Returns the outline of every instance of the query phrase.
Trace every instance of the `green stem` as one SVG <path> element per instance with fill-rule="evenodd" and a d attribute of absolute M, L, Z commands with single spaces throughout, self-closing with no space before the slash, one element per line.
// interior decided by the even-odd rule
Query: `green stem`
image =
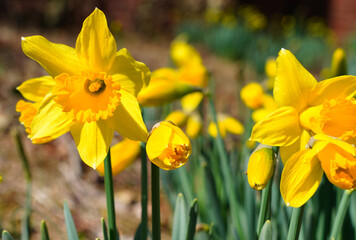
<path fill-rule="evenodd" d="M 234 184 L 230 166 L 229 163 L 227 154 L 224 145 L 224 143 L 219 130 L 216 112 L 212 96 L 208 94 L 209 103 L 213 120 L 217 127 L 217 136 L 215 139 L 216 144 L 218 149 L 218 153 L 221 161 L 221 165 L 223 174 L 223 178 L 225 183 L 227 195 L 230 204 L 231 210 L 231 215 L 233 223 L 241 239 L 245 239 L 245 235 L 239 219 L 239 209 L 236 190 Z"/>
<path fill-rule="evenodd" d="M 32 190 L 32 178 L 29 165 L 28 159 L 26 154 L 22 143 L 20 134 L 16 128 L 15 127 L 12 131 L 13 136 L 15 140 L 16 146 L 16 148 L 22 163 L 26 182 L 26 194 L 25 213 L 22 219 L 21 226 L 21 239 L 26 240 L 30 239 L 31 232 L 30 229 L 30 218 L 32 209 L 31 208 L 31 204 L 32 198 L 31 200 Z"/>
<path fill-rule="evenodd" d="M 270 210 L 269 212 L 270 207 L 271 191 L 273 179 L 271 178 L 268 184 L 265 189 L 262 190 L 262 195 L 260 208 L 260 212 L 257 225 L 257 235 L 259 238 L 261 230 L 266 220 L 270 218 Z"/>
<path fill-rule="evenodd" d="M 104 161 L 104 169 L 105 173 L 104 177 L 105 185 L 106 198 L 107 202 L 108 225 L 109 231 L 109 239 L 112 240 L 118 240 L 117 237 L 116 220 L 114 198 L 113 182 L 112 171 L 111 162 L 110 147 L 107 155 Z"/>
<path fill-rule="evenodd" d="M 143 142 L 141 142 L 141 240 L 146 240 L 147 238 L 147 231 L 148 227 L 147 220 L 147 207 L 148 193 L 147 174 L 148 176 L 147 169 L 147 161 L 146 148 L 146 144 Z"/>
<path fill-rule="evenodd" d="M 160 224 L 160 185 L 159 178 L 160 180 L 159 173 L 159 168 L 155 164 L 151 163 L 151 175 L 152 195 L 152 239 L 156 240 L 160 240 L 161 239 Z"/>
<path fill-rule="evenodd" d="M 337 212 L 334 223 L 332 228 L 331 233 L 330 239 L 334 240 L 335 239 L 336 239 L 339 234 L 341 230 L 346 213 L 349 205 L 351 194 L 354 191 L 352 190 L 346 190 L 343 195 L 338 209 Z"/>
<path fill-rule="evenodd" d="M 299 236 L 301 225 L 303 217 L 304 209 L 305 205 L 302 206 L 298 208 L 293 208 L 292 216 L 288 232 L 287 240 L 297 240 Z"/>

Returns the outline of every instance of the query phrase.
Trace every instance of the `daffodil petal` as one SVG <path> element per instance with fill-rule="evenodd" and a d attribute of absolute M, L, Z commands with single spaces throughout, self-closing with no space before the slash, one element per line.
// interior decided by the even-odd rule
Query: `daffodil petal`
<path fill-rule="evenodd" d="M 118 106 L 114 113 L 114 115 L 111 119 L 111 122 L 115 130 L 124 137 L 128 138 L 132 140 L 136 140 L 146 142 L 148 133 L 144 122 L 143 121 L 140 108 L 138 103 L 135 97 L 131 94 L 125 91 L 121 91 L 121 101 Z"/>
<path fill-rule="evenodd" d="M 30 79 L 25 81 L 21 85 L 17 87 L 17 90 L 21 93 L 24 98 L 30 101 L 37 102 L 38 102 L 42 101 L 44 97 L 45 97 L 55 84 L 55 82 L 53 78 L 49 76 L 42 76 L 42 77 Z"/>
<path fill-rule="evenodd" d="M 282 162 L 285 165 L 288 159 L 295 153 L 301 150 L 307 149 L 306 148 L 311 136 L 310 135 L 307 130 L 303 130 L 301 135 L 296 142 L 289 146 L 283 146 L 279 148 Z"/>
<path fill-rule="evenodd" d="M 344 99 L 353 97 L 356 91 L 356 76 L 341 76 L 333 78 L 324 80 L 320 82 L 312 88 L 309 99 L 310 106 L 316 106 L 324 103 L 324 99 L 335 99 L 340 98 Z"/>
<path fill-rule="evenodd" d="M 134 95 L 137 96 L 141 89 L 149 84 L 150 78 L 151 73 L 148 67 L 144 64 L 135 60 L 127 50 L 124 48 L 117 52 L 115 60 L 113 65 L 109 73 L 113 77 L 113 81 L 120 83 L 122 88 Z"/>
<path fill-rule="evenodd" d="M 296 208 L 301 206 L 307 202 L 314 194 L 320 184 L 323 175 L 323 171 L 321 167 L 321 163 L 316 156 L 317 152 L 310 149 L 305 149 L 294 154 L 287 162 L 282 172 L 280 188 L 281 194 L 283 198 L 287 205 Z"/>
<path fill-rule="evenodd" d="M 49 41 L 45 38 L 41 36 L 33 36 L 29 37 L 23 37 L 21 43 L 23 51 L 27 56 L 36 61 L 53 77 L 54 77 L 62 73 L 67 73 L 71 75 L 81 71 L 83 68 L 78 59 L 75 49 L 65 45 L 53 43 Z"/>
<path fill-rule="evenodd" d="M 63 112 L 62 109 L 54 100 L 56 96 L 49 93 L 44 99 L 41 104 L 35 117 L 33 118 L 31 126 L 31 140 L 35 143 L 39 143 L 38 139 L 49 138 L 54 139 L 60 136 L 69 131 L 70 128 L 73 123 L 73 115 L 69 113 Z"/>
<path fill-rule="evenodd" d="M 79 153 L 81 158 L 86 164 L 94 169 L 104 160 L 108 152 L 113 136 L 114 131 L 109 126 L 108 122 L 104 120 L 82 123 L 77 122 L 72 126 L 70 130 L 77 147 Z"/>
<path fill-rule="evenodd" d="M 86 18 L 84 22 L 80 33 L 78 36 L 76 43 L 76 50 L 80 61 L 90 69 L 101 72 L 108 72 L 110 69 L 115 59 L 117 49 L 116 42 L 114 38 L 108 28 L 106 18 L 103 12 L 97 8 Z"/>
<path fill-rule="evenodd" d="M 279 108 L 270 114 L 264 119 L 259 122 L 253 127 L 251 136 L 251 140 L 259 142 L 266 145 L 275 146 L 288 146 L 292 144 L 297 141 L 301 134 L 302 130 L 299 124 L 299 119 L 297 110 L 294 107 L 286 106 Z"/>
<path fill-rule="evenodd" d="M 356 147 L 346 142 L 336 138 L 334 138 L 324 134 L 318 134 L 314 136 L 314 139 L 318 141 L 317 142 L 314 146 L 313 148 L 315 148 L 319 151 L 321 151 L 324 146 L 319 143 L 324 142 L 328 144 L 332 144 L 337 146 L 345 151 L 349 153 L 355 157 L 356 155 Z"/>
<path fill-rule="evenodd" d="M 182 107 L 185 112 L 189 113 L 195 110 L 199 105 L 203 99 L 204 95 L 202 92 L 193 92 L 195 93 L 191 93 L 185 96 L 181 99 L 181 103 Z"/>
<path fill-rule="evenodd" d="M 277 73 L 274 85 L 274 98 L 278 106 L 292 106 L 296 108 L 298 112 L 304 109 L 308 104 L 308 99 L 310 90 L 318 83 L 313 76 L 304 68 L 290 51 L 282 49 L 279 53 L 277 60 Z"/>

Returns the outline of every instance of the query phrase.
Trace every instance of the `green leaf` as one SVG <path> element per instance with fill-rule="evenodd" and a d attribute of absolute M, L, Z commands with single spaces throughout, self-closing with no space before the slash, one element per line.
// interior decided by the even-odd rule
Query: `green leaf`
<path fill-rule="evenodd" d="M 173 220 L 172 239 L 173 240 L 185 240 L 187 232 L 187 225 L 186 223 L 188 222 L 187 211 L 184 200 L 183 194 L 179 193 L 177 198 L 175 208 Z"/>
<path fill-rule="evenodd" d="M 109 240 L 108 236 L 106 223 L 104 218 L 101 218 L 102 226 L 104 240 Z"/>
<path fill-rule="evenodd" d="M 272 240 L 272 226 L 270 221 L 268 219 L 264 224 L 261 230 L 261 231 L 260 235 L 259 240 Z"/>
<path fill-rule="evenodd" d="M 198 208 L 197 199 L 194 199 L 192 203 L 190 208 L 188 220 L 188 224 L 187 235 L 186 240 L 193 240 L 195 235 L 197 219 L 198 215 Z"/>
<path fill-rule="evenodd" d="M 3 230 L 2 235 L 2 240 L 14 240 L 14 239 L 11 235 L 10 233 L 5 230 Z"/>
<path fill-rule="evenodd" d="M 64 205 L 64 212 L 65 222 L 67 234 L 68 240 L 79 240 L 78 236 L 73 219 L 69 208 L 65 200 Z"/>
<path fill-rule="evenodd" d="M 47 240 L 51 239 L 49 237 L 48 230 L 46 224 L 47 223 L 43 220 L 41 221 L 40 232 L 41 236 L 41 240 Z"/>

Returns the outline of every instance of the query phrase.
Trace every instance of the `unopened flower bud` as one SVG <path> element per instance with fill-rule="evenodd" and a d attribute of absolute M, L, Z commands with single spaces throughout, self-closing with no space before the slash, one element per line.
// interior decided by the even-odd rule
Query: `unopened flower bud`
<path fill-rule="evenodd" d="M 247 174 L 249 185 L 253 188 L 257 190 L 261 190 L 265 188 L 273 174 L 276 161 L 275 154 L 271 146 L 263 145 L 261 144 L 251 155 L 248 163 Z"/>

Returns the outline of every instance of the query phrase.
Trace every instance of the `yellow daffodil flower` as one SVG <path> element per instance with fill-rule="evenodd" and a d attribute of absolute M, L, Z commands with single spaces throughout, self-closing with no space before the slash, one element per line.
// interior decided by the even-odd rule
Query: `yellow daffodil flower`
<path fill-rule="evenodd" d="M 22 37 L 22 48 L 25 54 L 36 61 L 53 77 L 55 84 L 41 102 L 37 112 L 32 121 L 30 138 L 35 143 L 37 139 L 48 138 L 54 139 L 70 131 L 74 139 L 81 157 L 86 164 L 95 168 L 103 161 L 107 153 L 115 131 L 132 140 L 147 141 L 147 130 L 141 116 L 141 112 L 136 97 L 142 88 L 148 85 L 150 77 L 150 71 L 145 64 L 135 61 L 126 49 L 117 50 L 116 42 L 108 28 L 106 18 L 102 11 L 95 9 L 91 15 L 84 21 L 82 29 L 77 39 L 75 49 L 65 45 L 53 43 L 41 36 Z M 27 92 L 31 92 L 30 88 Z"/>
<path fill-rule="evenodd" d="M 266 145 L 260 144 L 256 150 L 252 153 L 249 159 L 248 165 L 247 172 L 246 172 L 249 184 L 251 187 L 257 190 L 261 190 L 265 188 L 273 174 L 276 161 L 276 157 L 272 147 Z"/>
<path fill-rule="evenodd" d="M 355 146 L 336 138 L 331 137 L 323 134 L 318 134 L 313 137 L 314 141 L 312 149 L 305 149 L 297 152 L 290 157 L 286 164 L 281 177 L 281 184 L 280 188 L 282 196 L 287 205 L 293 207 L 300 207 L 312 197 L 320 184 L 324 172 L 331 183 L 342 189 L 355 189 L 356 185 L 356 150 Z"/>
<path fill-rule="evenodd" d="M 339 99 L 351 99 L 356 89 L 356 77 L 352 76 L 343 76 L 325 80 L 318 83 L 315 79 L 298 61 L 288 50 L 282 49 L 279 53 L 277 61 L 277 74 L 274 89 L 274 99 L 278 106 L 278 108 L 264 119 L 256 124 L 253 128 L 252 132 L 251 139 L 270 146 L 280 146 L 281 158 L 284 164 L 292 154 L 304 148 L 310 137 L 311 130 L 315 129 L 313 116 L 321 114 L 321 106 L 327 102 L 331 103 L 335 101 L 339 103 Z M 353 125 L 347 124 L 346 123 L 344 130 L 355 130 L 347 128 Z M 348 123 L 347 119 L 339 120 Z M 326 121 L 331 121 L 325 118 L 324 125 Z"/>
<path fill-rule="evenodd" d="M 113 176 L 121 172 L 127 168 L 136 159 L 140 153 L 140 143 L 139 141 L 135 141 L 128 139 L 124 139 L 110 148 L 110 150 L 111 156 L 112 172 Z M 102 162 L 97 168 L 96 170 L 98 171 L 100 175 L 104 175 L 104 162 Z"/>
<path fill-rule="evenodd" d="M 244 132 L 244 128 L 242 124 L 236 119 L 230 116 L 223 114 L 217 114 L 217 117 L 219 129 L 220 134 L 222 138 L 225 138 L 227 132 L 231 133 L 235 135 L 240 135 Z M 215 123 L 214 122 L 210 122 L 208 129 L 209 134 L 213 137 L 217 137 L 217 128 Z"/>
<path fill-rule="evenodd" d="M 177 169 L 185 164 L 188 160 L 189 156 L 191 153 L 191 146 L 190 142 L 188 138 L 183 132 L 180 128 L 169 122 L 163 121 L 164 122 L 157 123 L 152 129 L 148 138 L 146 149 L 148 158 L 156 165 L 162 169 L 167 170 Z"/>

